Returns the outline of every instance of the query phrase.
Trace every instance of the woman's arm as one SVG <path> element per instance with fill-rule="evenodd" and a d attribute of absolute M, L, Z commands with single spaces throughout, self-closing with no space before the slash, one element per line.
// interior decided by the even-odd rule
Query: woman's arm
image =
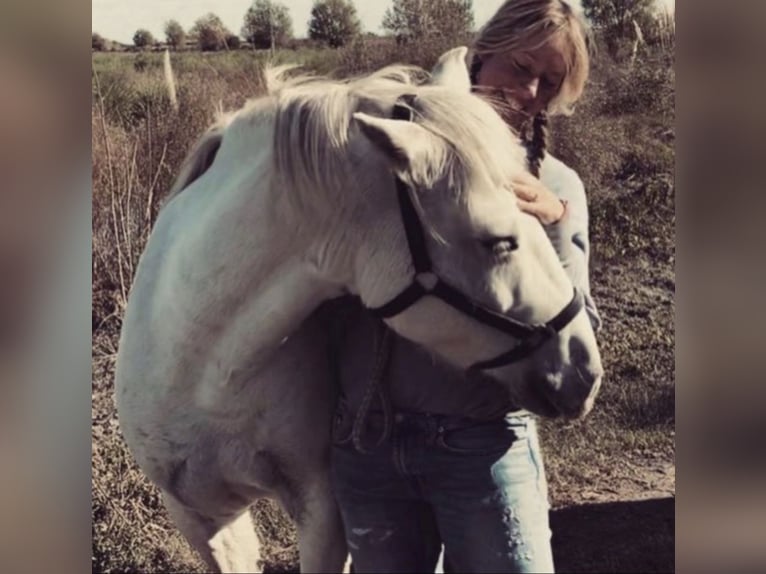
<path fill-rule="evenodd" d="M 574 171 L 559 162 L 560 168 L 556 170 L 555 177 L 544 167 L 541 177 L 550 187 L 531 175 L 524 174 L 514 184 L 514 189 L 519 197 L 519 205 L 525 211 L 537 216 L 541 221 L 545 230 L 573 284 L 584 292 L 586 310 L 595 331 L 601 330 L 602 321 L 591 295 L 589 276 L 589 267 L 590 247 L 588 229 L 588 206 L 583 183 Z"/>
<path fill-rule="evenodd" d="M 590 249 L 588 233 L 587 210 L 584 200 L 584 190 L 582 193 L 583 201 L 568 199 L 565 216 L 558 222 L 543 226 L 560 259 L 564 268 L 575 285 L 583 291 L 585 298 L 585 305 L 593 326 L 596 331 L 600 330 L 602 323 L 600 316 L 590 293 L 589 268 L 589 259 Z"/>

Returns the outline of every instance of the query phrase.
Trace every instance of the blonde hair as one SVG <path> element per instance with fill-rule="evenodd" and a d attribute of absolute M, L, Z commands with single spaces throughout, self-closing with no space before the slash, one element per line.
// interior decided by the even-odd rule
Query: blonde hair
<path fill-rule="evenodd" d="M 576 11 L 570 3 L 564 0 L 506 0 L 489 21 L 482 27 L 473 43 L 474 63 L 478 63 L 482 56 L 535 50 L 554 38 L 562 40 L 564 58 L 566 65 L 566 74 L 559 91 L 549 104 L 546 112 L 550 115 L 571 115 L 575 104 L 582 94 L 589 74 L 590 29 L 581 9 Z"/>

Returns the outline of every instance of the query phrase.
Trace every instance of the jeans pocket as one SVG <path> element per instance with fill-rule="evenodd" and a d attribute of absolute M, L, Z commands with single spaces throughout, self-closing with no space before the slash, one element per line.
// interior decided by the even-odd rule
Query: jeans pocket
<path fill-rule="evenodd" d="M 476 456 L 501 454 L 522 443 L 516 430 L 503 421 L 494 421 L 485 423 L 479 423 L 469 426 L 453 428 L 440 428 L 438 433 L 436 442 L 439 447 L 451 453 Z"/>

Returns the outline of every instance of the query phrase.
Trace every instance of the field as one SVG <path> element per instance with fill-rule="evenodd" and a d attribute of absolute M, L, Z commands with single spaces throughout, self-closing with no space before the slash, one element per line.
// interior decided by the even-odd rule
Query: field
<path fill-rule="evenodd" d="M 597 59 L 585 97 L 573 116 L 553 122 L 553 152 L 579 172 L 588 192 L 591 215 L 591 285 L 605 326 L 599 336 L 606 373 L 603 389 L 593 414 L 576 423 L 543 422 L 542 435 L 551 492 L 554 551 L 559 572 L 668 572 L 674 570 L 675 424 L 674 324 L 675 298 L 674 68 L 672 54 L 656 51 L 640 55 L 633 65 L 616 63 L 604 54 Z M 140 473 L 123 445 L 113 401 L 112 378 L 120 320 L 136 262 L 163 198 L 189 146 L 211 120 L 217 107 L 232 108 L 262 90 L 258 72 L 267 55 L 245 51 L 215 54 L 183 53 L 173 55 L 181 111 L 172 111 L 163 79 L 160 54 L 93 54 L 92 158 L 93 162 L 93 400 L 92 404 L 93 540 L 93 572 L 203 571 L 202 565 L 170 523 L 153 488 Z M 343 75 L 368 71 L 397 60 L 429 67 L 447 46 L 405 47 L 368 40 L 340 50 L 281 51 L 274 56 L 278 62 L 297 62 L 316 72 Z M 292 526 L 272 503 L 260 502 L 253 509 L 257 531 L 264 543 L 266 571 L 285 571 L 296 566 L 297 554 Z"/>

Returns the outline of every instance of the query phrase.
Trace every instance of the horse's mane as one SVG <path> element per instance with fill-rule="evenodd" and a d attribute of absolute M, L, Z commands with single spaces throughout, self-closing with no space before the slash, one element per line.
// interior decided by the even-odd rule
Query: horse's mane
<path fill-rule="evenodd" d="M 342 93 L 346 95 L 350 85 L 363 82 L 369 86 L 396 85 L 400 87 L 413 84 L 416 76 L 426 77 L 424 71 L 412 66 L 389 66 L 370 75 L 344 80 L 336 80 L 307 74 L 294 76 L 287 75 L 298 66 L 266 66 L 263 70 L 263 77 L 266 88 L 266 94 L 251 99 L 238 111 L 225 113 L 219 108 L 214 122 L 196 142 L 185 158 L 165 199 L 165 204 L 204 174 L 212 165 L 221 146 L 225 132 L 236 117 L 260 113 L 264 99 L 274 100 L 277 104 L 277 122 L 279 127 L 275 131 L 275 162 L 282 174 L 290 174 L 293 167 L 319 165 L 328 158 L 317 151 L 328 148 L 326 144 L 343 145 L 351 115 L 341 116 L 341 112 L 347 107 L 340 105 Z M 334 87 L 336 98 L 327 99 L 324 106 L 315 107 L 316 95 L 328 87 Z M 316 126 L 312 130 L 300 125 L 304 120 L 335 128 L 330 130 L 323 130 Z M 302 160 L 295 165 L 288 160 L 297 150 Z M 324 131 L 330 140 L 318 141 L 319 131 Z M 307 142 L 303 136 L 314 136 Z M 314 114 L 308 113 L 309 108 L 314 108 Z M 308 176 L 305 169 L 301 176 Z"/>
<path fill-rule="evenodd" d="M 327 196 L 343 189 L 348 172 L 352 117 L 353 112 L 362 111 L 379 116 L 386 115 L 400 94 L 417 89 L 416 77 L 426 75 L 421 69 L 410 66 L 389 66 L 371 74 L 338 80 L 308 75 L 286 77 L 283 69 L 267 70 L 267 86 L 277 102 L 274 125 L 274 163 L 276 181 L 295 192 L 290 202 L 298 209 L 308 208 L 321 209 L 322 205 L 328 205 Z M 340 202 L 331 201 L 335 206 Z"/>
<path fill-rule="evenodd" d="M 224 133 L 231 117 L 221 114 L 214 123 L 197 141 L 186 157 L 172 186 L 165 200 L 165 204 L 205 173 L 212 164 L 221 145 Z"/>
<path fill-rule="evenodd" d="M 524 149 L 490 107 L 473 95 L 426 83 L 430 76 L 425 70 L 413 66 L 391 65 L 371 74 L 342 80 L 311 76 L 282 77 L 284 70 L 267 71 L 269 91 L 277 100 L 274 128 L 274 166 L 278 176 L 295 190 L 315 190 L 320 187 L 330 193 L 344 188 L 339 180 L 349 162 L 348 144 L 353 132 L 351 128 L 353 113 L 359 111 L 389 118 L 394 104 L 402 94 L 414 94 L 418 96 L 411 106 L 417 123 L 444 140 L 453 153 L 442 156 L 443 164 L 434 168 L 434 174 L 448 178 L 448 186 L 456 202 L 465 200 L 468 193 L 468 167 L 481 167 L 496 189 L 508 182 L 510 174 L 524 168 Z M 309 201 L 319 194 L 313 194 Z"/>
<path fill-rule="evenodd" d="M 216 123 L 201 137 L 185 162 L 171 192 L 174 196 L 203 174 L 213 162 L 227 132 L 240 132 L 236 140 L 245 141 L 247 134 L 240 131 L 252 129 L 253 121 L 267 115 L 273 123 L 273 181 L 282 189 L 295 190 L 290 200 L 298 209 L 327 205 L 327 195 L 344 189 L 341 180 L 347 172 L 353 113 L 359 111 L 378 116 L 390 116 L 391 109 L 399 96 L 410 93 L 418 96 L 412 106 L 416 122 L 445 141 L 454 153 L 444 155 L 444 164 L 435 171 L 448 177 L 450 190 L 459 202 L 467 195 L 466 167 L 481 165 L 497 187 L 507 181 L 511 168 L 523 165 L 523 147 L 513 144 L 510 133 L 503 123 L 487 116 L 490 106 L 466 100 L 473 96 L 426 84 L 429 74 L 416 66 L 391 65 L 370 74 L 340 80 L 311 75 L 291 75 L 291 66 L 267 67 L 263 70 L 267 94 L 251 100 L 234 114 L 220 115 Z M 499 139 L 508 138 L 507 146 L 486 145 Z M 487 134 L 487 126 L 494 126 L 498 132 Z"/>

